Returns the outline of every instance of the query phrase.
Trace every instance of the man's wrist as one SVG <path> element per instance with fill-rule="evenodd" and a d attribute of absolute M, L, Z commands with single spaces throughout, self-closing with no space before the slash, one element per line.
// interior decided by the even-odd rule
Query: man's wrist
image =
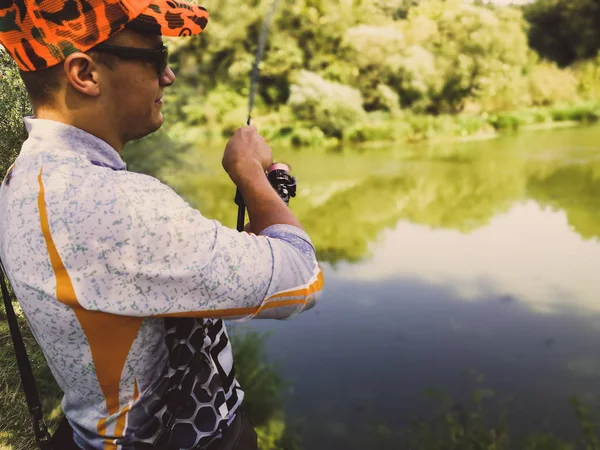
<path fill-rule="evenodd" d="M 265 172 L 260 163 L 255 160 L 240 162 L 231 173 L 229 173 L 231 179 L 238 188 L 242 189 L 249 183 L 257 182 L 258 177 L 266 177 Z"/>

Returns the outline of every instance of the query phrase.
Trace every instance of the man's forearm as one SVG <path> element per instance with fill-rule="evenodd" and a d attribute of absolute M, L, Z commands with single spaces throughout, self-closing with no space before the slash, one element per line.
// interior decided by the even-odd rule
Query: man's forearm
<path fill-rule="evenodd" d="M 256 165 L 242 172 L 236 183 L 244 199 L 250 220 L 252 232 L 258 234 L 271 225 L 282 224 L 292 225 L 297 227 L 302 228 L 300 223 L 283 200 L 280 197 L 270 184 L 264 172 L 260 166 Z"/>

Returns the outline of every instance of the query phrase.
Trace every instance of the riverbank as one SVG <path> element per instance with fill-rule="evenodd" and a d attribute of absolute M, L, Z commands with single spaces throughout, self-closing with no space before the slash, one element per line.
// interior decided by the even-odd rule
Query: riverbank
<path fill-rule="evenodd" d="M 285 130 L 270 130 L 274 142 L 288 141 L 291 146 L 296 147 L 349 144 L 371 144 L 379 142 L 387 143 L 394 142 L 412 143 L 490 139 L 506 133 L 577 126 L 590 124 L 600 121 L 600 102 L 589 102 L 572 105 L 559 105 L 542 108 L 531 108 L 494 114 L 472 114 L 432 116 L 426 116 L 410 114 L 370 114 L 365 122 L 347 130 L 341 138 L 334 138 L 323 136 L 319 129 L 299 127 L 290 133 L 285 133 Z"/>
<path fill-rule="evenodd" d="M 505 134 L 564 128 L 569 128 L 597 123 L 600 119 L 600 102 L 589 102 L 580 104 L 526 109 L 492 115 L 422 116 L 405 113 L 390 114 L 372 113 L 367 115 L 368 120 L 347 130 L 346 134 L 340 138 L 326 136 L 320 128 L 293 119 L 288 111 L 284 110 L 266 115 L 256 114 L 252 124 L 256 126 L 278 155 L 282 149 L 292 149 L 313 154 L 331 150 L 338 151 L 343 148 L 365 151 L 375 151 L 380 148 L 398 147 L 403 146 L 412 153 L 419 152 L 419 144 L 429 143 L 433 144 L 492 140 Z M 169 123 L 169 114 L 165 115 L 167 121 L 162 129 L 153 135 L 128 144 L 122 155 L 130 170 L 151 175 L 166 181 L 166 172 L 174 172 L 176 180 L 183 165 L 190 171 L 190 159 L 183 155 L 194 155 L 199 149 L 220 152 L 225 148 L 228 138 L 246 121 L 245 114 L 241 111 L 227 123 L 198 126 L 191 126 L 183 122 Z M 193 170 L 202 171 L 202 164 L 197 164 Z"/>
<path fill-rule="evenodd" d="M 277 112 L 264 116 L 257 115 L 253 123 L 273 146 L 302 149 L 313 148 L 333 148 L 348 145 L 370 148 L 397 143 L 449 142 L 493 139 L 507 133 L 564 128 L 592 124 L 600 121 L 600 101 L 583 103 L 530 108 L 492 114 L 470 114 L 433 116 L 429 115 L 418 115 L 406 112 L 387 113 L 377 112 L 368 114 L 365 120 L 345 130 L 341 136 L 328 136 L 317 126 L 295 120 L 287 110 L 283 109 Z M 243 121 L 241 116 L 238 125 L 230 123 L 184 129 L 182 123 L 170 128 L 169 135 L 176 139 L 184 139 L 189 142 L 208 141 L 221 144 Z"/>

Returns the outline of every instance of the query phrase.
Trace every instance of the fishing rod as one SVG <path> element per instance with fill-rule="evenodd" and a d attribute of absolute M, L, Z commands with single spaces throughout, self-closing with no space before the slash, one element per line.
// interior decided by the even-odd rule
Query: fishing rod
<path fill-rule="evenodd" d="M 259 76 L 259 65 L 262 59 L 270 26 L 280 0 L 274 0 L 264 22 L 260 37 L 257 51 L 251 75 L 249 102 L 249 110 L 248 114 L 247 125 L 251 125 L 252 112 L 254 107 L 256 93 Z M 281 163 L 275 163 L 268 169 L 267 174 L 270 183 L 284 201 L 288 204 L 290 197 L 295 197 L 296 193 L 296 179 L 290 175 L 290 169 L 288 165 Z M 237 230 L 241 232 L 244 228 L 246 205 L 239 189 L 236 189 L 235 202 L 238 206 Z"/>

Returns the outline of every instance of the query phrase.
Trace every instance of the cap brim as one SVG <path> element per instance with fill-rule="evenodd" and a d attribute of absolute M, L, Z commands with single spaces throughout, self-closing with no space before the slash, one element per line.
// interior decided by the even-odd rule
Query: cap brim
<path fill-rule="evenodd" d="M 200 34 L 206 26 L 209 18 L 209 14 L 205 8 L 198 5 L 189 0 L 152 0 L 148 8 L 132 21 L 127 24 L 126 28 L 142 33 L 175 37 L 190 36 Z"/>

